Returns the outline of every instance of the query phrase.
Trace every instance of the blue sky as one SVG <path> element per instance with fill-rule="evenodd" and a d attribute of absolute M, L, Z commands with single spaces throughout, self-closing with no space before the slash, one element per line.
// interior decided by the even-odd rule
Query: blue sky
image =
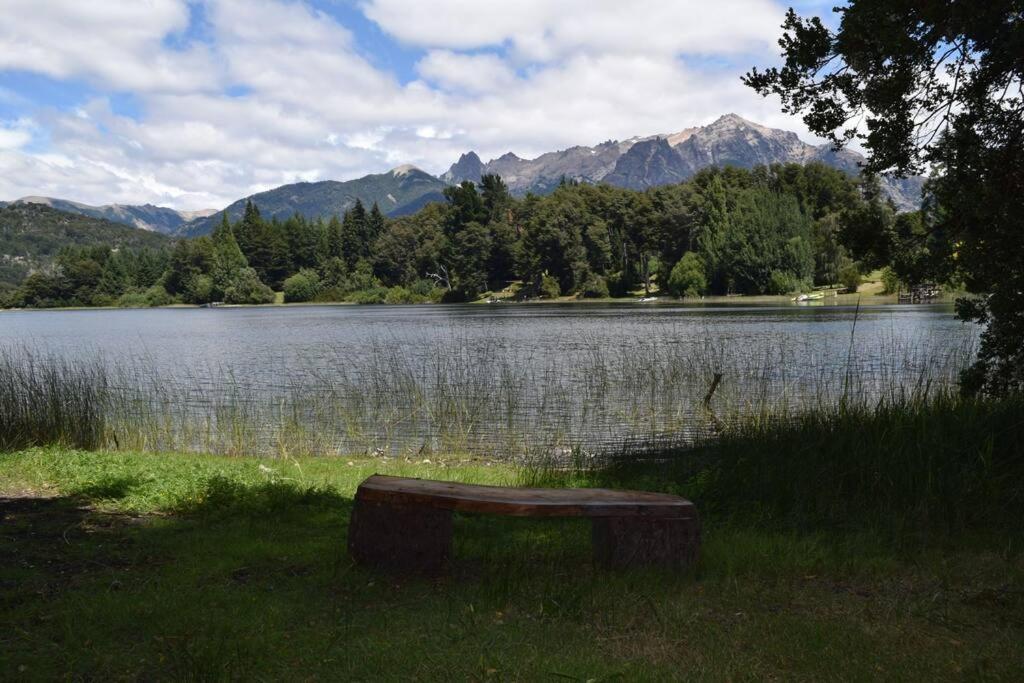
<path fill-rule="evenodd" d="M 91 203 L 152 203 L 187 209 L 216 208 L 256 191 L 297 180 L 346 179 L 410 162 L 437 174 L 470 148 L 488 159 L 511 150 L 524 157 L 568 146 L 680 130 L 732 111 L 766 124 L 791 129 L 810 139 L 802 125 L 739 84 L 739 76 L 752 65 L 772 63 L 785 6 L 773 0 L 633 0 L 518 0 L 514 3 L 480 0 L 115 0 L 87 4 L 78 0 L 5 0 L 5 15 L 16 18 L 0 24 L 0 200 L 39 193 Z M 831 3 L 797 2 L 800 13 L 830 14 Z"/>

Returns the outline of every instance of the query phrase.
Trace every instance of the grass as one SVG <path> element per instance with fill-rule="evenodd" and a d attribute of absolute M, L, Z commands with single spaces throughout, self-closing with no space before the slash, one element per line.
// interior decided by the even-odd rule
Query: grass
<path fill-rule="evenodd" d="M 596 471 L 528 468 L 464 458 L 352 458 L 274 459 L 38 449 L 0 455 L 0 624 L 0 678 L 138 680 L 286 679 L 331 680 L 556 680 L 785 679 L 1020 680 L 1024 673 L 1024 556 L 1020 531 L 1024 420 L 1020 399 L 979 403 L 948 400 L 867 410 L 842 407 L 787 423 L 752 422 L 696 452 L 635 452 Z M 704 539 L 699 565 L 681 576 L 652 571 L 602 572 L 590 566 L 587 524 L 578 521 L 457 517 L 455 560 L 450 575 L 434 580 L 377 576 L 351 564 L 344 547 L 354 487 L 372 472 L 498 484 L 606 485 L 683 492 L 694 499 L 703 515 Z"/>

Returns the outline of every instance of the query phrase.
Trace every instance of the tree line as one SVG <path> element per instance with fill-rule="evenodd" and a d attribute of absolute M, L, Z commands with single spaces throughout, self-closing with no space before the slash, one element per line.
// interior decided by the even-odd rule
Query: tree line
<path fill-rule="evenodd" d="M 359 201 L 341 217 L 309 219 L 297 214 L 285 220 L 265 219 L 250 201 L 241 219 L 231 224 L 226 214 L 211 235 L 178 241 L 165 249 L 70 247 L 60 253 L 53 268 L 32 273 L 9 298 L 8 306 L 163 305 L 173 303 L 271 303 L 280 291 L 285 301 L 338 301 L 410 303 L 429 301 L 468 301 L 518 282 L 517 297 L 604 297 L 659 290 L 678 297 L 711 294 L 786 294 L 819 285 L 857 286 L 863 270 L 887 264 L 854 260 L 851 249 L 883 234 L 891 242 L 886 253 L 908 273 L 924 255 L 901 246 L 900 235 L 913 233 L 917 214 L 898 214 L 875 180 L 854 178 L 822 164 L 774 164 L 749 170 L 730 167 L 703 170 L 687 182 L 642 191 L 564 182 L 549 195 L 515 198 L 497 174 L 445 189 L 446 202 L 430 204 L 413 215 L 391 219 Z"/>

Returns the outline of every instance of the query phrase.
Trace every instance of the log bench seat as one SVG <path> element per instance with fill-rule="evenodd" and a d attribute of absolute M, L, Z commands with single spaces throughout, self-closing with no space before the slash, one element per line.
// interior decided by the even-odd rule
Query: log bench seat
<path fill-rule="evenodd" d="M 598 565 L 611 568 L 652 565 L 682 568 L 695 562 L 700 542 L 700 526 L 695 506 L 686 499 L 669 494 L 603 489 L 557 489 L 498 487 L 378 475 L 371 476 L 359 484 L 351 517 L 348 538 L 349 552 L 359 564 L 387 570 L 437 573 L 446 566 L 452 550 L 452 512 L 527 517 L 591 517 L 594 560 Z"/>

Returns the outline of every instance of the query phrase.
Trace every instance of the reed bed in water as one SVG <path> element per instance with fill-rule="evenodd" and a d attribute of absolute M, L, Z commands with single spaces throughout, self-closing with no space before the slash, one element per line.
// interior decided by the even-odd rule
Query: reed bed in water
<path fill-rule="evenodd" d="M 13 348 L 0 349 L 0 446 L 8 450 L 52 442 L 76 447 L 290 456 L 365 453 L 419 456 L 435 452 L 480 454 L 517 460 L 683 447 L 700 443 L 734 425 L 790 421 L 802 415 L 840 405 L 851 407 L 915 400 L 950 391 L 973 353 L 973 336 L 953 346 L 893 337 L 870 347 L 837 352 L 812 344 L 762 343 L 753 348 L 706 339 L 675 344 L 655 343 L 639 338 L 624 347 L 612 349 L 577 338 L 573 355 L 552 359 L 522 355 L 502 342 L 472 343 L 457 338 L 426 349 L 394 340 L 376 340 L 356 355 L 340 350 L 307 364 L 297 358 L 284 369 L 260 373 L 245 364 L 169 370 L 142 356 L 112 359 L 94 355 L 73 362 L 53 352 Z M 709 402 L 704 401 L 716 373 L 723 377 Z"/>

